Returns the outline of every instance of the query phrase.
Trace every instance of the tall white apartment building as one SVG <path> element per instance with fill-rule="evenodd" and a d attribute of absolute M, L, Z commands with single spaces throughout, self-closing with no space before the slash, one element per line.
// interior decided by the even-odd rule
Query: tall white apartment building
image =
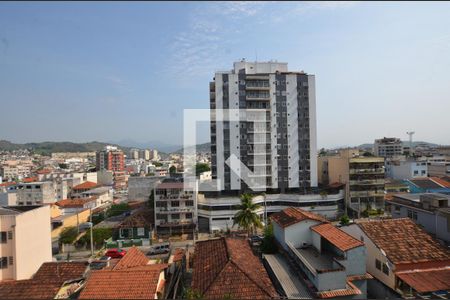
<path fill-rule="evenodd" d="M 224 191 L 248 190 L 248 185 L 240 178 L 248 176 L 252 181 L 265 186 L 265 190 L 275 192 L 302 192 L 317 186 L 317 162 L 315 76 L 302 72 L 290 72 L 286 63 L 272 62 L 248 62 L 244 61 L 235 62 L 233 70 L 215 73 L 214 81 L 210 83 L 212 175 L 218 182 L 219 190 Z M 236 156 L 250 171 L 241 168 L 232 171 L 226 161 L 232 155 Z M 229 115 L 232 111 L 221 110 L 239 110 L 238 121 Z"/>

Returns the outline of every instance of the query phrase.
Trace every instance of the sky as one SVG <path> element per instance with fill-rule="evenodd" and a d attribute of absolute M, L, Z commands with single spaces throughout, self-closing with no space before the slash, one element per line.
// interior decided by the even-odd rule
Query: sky
<path fill-rule="evenodd" d="M 287 63 L 290 70 L 303 70 L 316 76 L 317 127 L 318 147 L 336 147 L 362 144 L 384 136 L 394 136 L 407 140 L 406 131 L 415 131 L 414 139 L 450 145 L 450 2 L 392 2 L 388 3 L 334 2 L 125 2 L 0 2 L 0 138 L 16 142 L 61 141 L 119 141 L 130 140 L 142 143 L 152 141 L 163 144 L 178 145 L 182 143 L 184 109 L 209 108 L 209 83 L 217 70 L 231 70 L 233 62 L 245 58 L 249 61 L 267 61 L 273 59 Z M 203 123 L 199 131 L 198 143 L 209 141 L 208 125 Z"/>

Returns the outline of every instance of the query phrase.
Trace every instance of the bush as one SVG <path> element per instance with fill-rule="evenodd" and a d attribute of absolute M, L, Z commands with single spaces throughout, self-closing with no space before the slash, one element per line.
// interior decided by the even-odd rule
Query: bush
<path fill-rule="evenodd" d="M 196 176 L 198 176 L 202 173 L 208 171 L 210 171 L 210 168 L 208 164 L 204 163 L 200 163 L 196 164 Z"/>
<path fill-rule="evenodd" d="M 277 248 L 276 246 L 275 239 L 273 231 L 273 226 L 274 225 L 270 224 L 265 228 L 264 232 L 264 236 L 263 240 L 261 244 L 261 251 L 265 254 L 272 254 L 277 252 Z"/>
<path fill-rule="evenodd" d="M 350 222 L 350 220 L 348 216 L 347 215 L 343 215 L 340 219 L 340 224 L 344 226 L 348 225 Z"/>
<path fill-rule="evenodd" d="M 65 244 L 72 244 L 76 239 L 78 235 L 78 232 L 76 227 L 68 227 L 64 229 L 63 230 L 60 235 L 59 239 L 60 243 Z"/>
<path fill-rule="evenodd" d="M 120 215 L 125 212 L 128 211 L 130 211 L 130 208 L 128 204 L 126 203 L 121 203 L 119 204 L 115 204 L 111 206 L 107 213 L 108 217 L 110 217 Z"/>
<path fill-rule="evenodd" d="M 93 237 L 94 245 L 98 246 L 103 245 L 104 241 L 107 240 L 112 237 L 112 228 L 93 228 Z M 90 230 L 87 230 L 85 234 L 80 238 L 79 243 L 86 244 L 90 244 Z"/>

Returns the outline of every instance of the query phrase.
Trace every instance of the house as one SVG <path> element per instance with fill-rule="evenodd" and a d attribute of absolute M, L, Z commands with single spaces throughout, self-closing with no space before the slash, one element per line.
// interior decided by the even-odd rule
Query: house
<path fill-rule="evenodd" d="M 421 226 L 428 233 L 440 240 L 450 245 L 450 195 L 435 193 L 423 193 L 421 194 L 395 194 L 390 202 L 391 204 L 391 214 L 393 218 L 409 218 Z"/>
<path fill-rule="evenodd" d="M 78 210 L 76 211 L 63 213 L 64 209 L 56 205 L 51 205 L 51 237 L 54 241 L 58 239 L 60 234 L 65 228 L 72 227 L 76 227 L 83 223 L 88 221 L 90 216 L 90 209 L 87 208 Z"/>
<path fill-rule="evenodd" d="M 95 270 L 91 272 L 78 299 L 160 299 L 164 298 L 165 279 L 165 270 L 169 267 L 165 264 L 149 264 L 149 259 L 141 251 L 133 246 L 127 253 L 117 264 L 112 267 L 105 268 L 102 270 Z"/>
<path fill-rule="evenodd" d="M 203 298 L 212 299 L 223 299 L 227 297 L 231 299 L 261 299 L 278 298 L 278 295 L 264 267 L 258 258 L 253 253 L 247 241 L 241 239 L 221 238 L 217 239 L 197 242 L 195 247 L 193 269 L 192 289 L 201 294 Z"/>
<path fill-rule="evenodd" d="M 88 209 L 94 209 L 98 206 L 98 198 L 94 197 L 90 197 L 92 198 L 78 199 L 66 199 L 58 201 L 54 204 L 60 208 L 63 215 L 79 212 Z"/>
<path fill-rule="evenodd" d="M 367 271 L 376 279 L 369 282 L 369 294 L 376 298 L 392 298 L 400 296 L 404 298 L 412 297 L 416 298 L 427 297 L 435 297 L 436 293 L 449 297 L 450 285 L 450 251 L 442 246 L 409 218 L 374 220 L 360 222 L 341 228 L 352 236 L 365 242 L 367 249 Z"/>
<path fill-rule="evenodd" d="M 71 190 L 72 195 L 80 194 L 84 192 L 88 191 L 97 187 L 98 185 L 98 184 L 94 182 L 87 181 L 85 182 L 72 187 L 72 192 Z"/>
<path fill-rule="evenodd" d="M 77 286 L 79 282 L 83 280 L 88 268 L 87 262 L 46 262 L 40 266 L 40 267 L 31 279 L 0 282 L 0 299 L 53 299 L 58 296 L 60 297 L 67 298 L 78 289 L 72 289 Z"/>
<path fill-rule="evenodd" d="M 135 244 L 137 239 L 139 245 L 150 245 L 150 241 L 152 233 L 154 221 L 154 215 L 152 211 L 146 208 L 141 208 L 130 216 L 123 220 L 115 229 L 112 237 L 113 241 L 124 242 L 134 240 Z"/>
<path fill-rule="evenodd" d="M 14 206 L 10 207 L 0 207 L 0 281 L 29 279 L 38 269 L 42 263 L 52 260 L 51 245 L 50 210 L 49 206 Z"/>
<path fill-rule="evenodd" d="M 301 209 L 291 207 L 272 215 L 274 234 L 276 241 L 292 260 L 295 268 L 299 269 L 302 276 L 316 298 L 335 298 L 344 297 L 352 299 L 366 299 L 367 279 L 371 279 L 370 275 L 366 273 L 365 261 L 366 257 L 366 249 L 363 242 L 355 238 L 329 223 L 326 219 L 318 215 Z"/>
<path fill-rule="evenodd" d="M 407 180 L 404 180 L 404 183 L 408 185 L 411 193 L 437 193 L 450 194 L 450 190 L 449 183 L 443 179 L 436 177 L 428 177 L 426 178 L 419 178 Z"/>

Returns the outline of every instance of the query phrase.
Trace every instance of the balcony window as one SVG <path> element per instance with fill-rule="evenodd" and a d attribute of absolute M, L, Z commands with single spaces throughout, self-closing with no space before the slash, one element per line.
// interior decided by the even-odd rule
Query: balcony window
<path fill-rule="evenodd" d="M 375 261 L 375 265 L 376 269 L 381 270 L 381 261 L 377 259 Z"/>
<path fill-rule="evenodd" d="M 384 264 L 383 265 L 383 273 L 389 276 L 389 269 L 386 263 Z"/>
<path fill-rule="evenodd" d="M 3 244 L 7 243 L 7 232 L 3 231 L 1 232 L 0 233 L 0 243 Z"/>
<path fill-rule="evenodd" d="M 8 268 L 8 257 L 1 257 L 0 262 L 0 269 L 4 269 Z"/>

